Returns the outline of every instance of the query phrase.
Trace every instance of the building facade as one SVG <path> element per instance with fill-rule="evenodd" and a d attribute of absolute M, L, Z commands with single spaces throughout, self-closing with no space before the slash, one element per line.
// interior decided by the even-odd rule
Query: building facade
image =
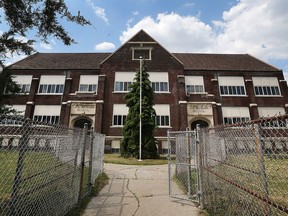
<path fill-rule="evenodd" d="M 39 121 L 64 124 L 70 127 L 82 127 L 85 122 L 96 131 L 106 135 L 106 150 L 119 151 L 120 145 L 121 133 L 128 110 L 123 96 L 129 91 L 129 84 L 131 84 L 140 65 L 140 59 L 144 58 L 155 95 L 155 105 L 157 125 L 155 136 L 158 141 L 158 148 L 160 153 L 165 153 L 167 149 L 167 130 L 179 130 L 194 129 L 198 123 L 203 127 L 208 127 L 220 124 L 228 124 L 275 115 L 288 113 L 288 89 L 282 71 L 248 54 L 204 54 L 182 53 L 170 53 L 142 29 L 134 36 L 113 53 L 36 53 L 8 67 L 19 85 L 23 93 L 4 102 L 11 105 L 18 111 L 23 111 L 24 116 Z"/>

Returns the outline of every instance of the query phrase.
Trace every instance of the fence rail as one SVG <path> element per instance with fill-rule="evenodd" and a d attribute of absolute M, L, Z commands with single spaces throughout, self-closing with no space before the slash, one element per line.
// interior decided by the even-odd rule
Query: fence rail
<path fill-rule="evenodd" d="M 202 171 L 203 205 L 213 215 L 288 215 L 288 115 L 262 119 L 244 123 L 199 130 L 199 143 L 201 151 L 201 162 L 200 167 Z"/>
<path fill-rule="evenodd" d="M 103 167 L 104 144 L 105 136 L 86 129 L 72 129 L 59 125 L 54 125 L 37 122 L 15 116 L 3 115 L 0 118 L 0 215 L 6 216 L 23 215 L 64 215 L 74 207 L 82 198 L 91 193 L 91 189 L 96 178 L 102 171 Z"/>

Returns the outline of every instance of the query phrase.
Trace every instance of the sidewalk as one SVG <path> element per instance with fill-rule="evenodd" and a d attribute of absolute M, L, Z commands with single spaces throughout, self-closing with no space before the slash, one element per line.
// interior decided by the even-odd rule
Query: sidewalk
<path fill-rule="evenodd" d="M 197 215 L 199 210 L 194 204 L 186 201 L 170 198 L 168 194 L 168 165 L 137 166 L 110 164 L 105 164 L 105 173 L 110 177 L 109 184 L 104 187 L 98 196 L 92 199 L 85 211 L 84 216 L 133 216 L 131 215 L 140 216 L 178 216 Z"/>

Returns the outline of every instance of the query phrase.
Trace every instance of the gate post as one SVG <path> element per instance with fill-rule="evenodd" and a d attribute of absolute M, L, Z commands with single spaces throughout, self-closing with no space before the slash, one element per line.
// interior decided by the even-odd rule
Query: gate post
<path fill-rule="evenodd" d="M 195 152 L 197 160 L 196 169 L 197 171 L 198 169 L 197 176 L 197 183 L 198 181 L 197 188 L 198 191 L 197 191 L 200 207 L 202 210 L 204 207 L 204 196 L 202 186 L 203 182 L 202 167 L 202 154 L 203 156 L 202 148 L 200 140 L 200 128 L 199 124 L 197 124 L 196 129 L 196 147 L 197 151 Z"/>
<path fill-rule="evenodd" d="M 86 122 L 84 125 L 84 129 L 82 133 L 83 133 L 83 148 L 81 158 L 81 171 L 80 182 L 79 189 L 78 204 L 79 204 L 82 198 L 82 186 L 84 178 L 84 174 L 85 160 L 85 152 L 87 139 L 88 125 Z"/>
<path fill-rule="evenodd" d="M 168 144 L 168 181 L 169 197 L 171 194 L 171 145 L 170 134 L 170 130 L 167 130 Z"/>
<path fill-rule="evenodd" d="M 189 128 L 186 128 L 186 137 L 187 149 L 188 171 L 188 193 L 189 199 L 192 193 L 191 188 L 192 188 L 191 185 L 192 172 L 191 167 L 191 147 L 190 145 L 191 141 L 190 139 Z"/>

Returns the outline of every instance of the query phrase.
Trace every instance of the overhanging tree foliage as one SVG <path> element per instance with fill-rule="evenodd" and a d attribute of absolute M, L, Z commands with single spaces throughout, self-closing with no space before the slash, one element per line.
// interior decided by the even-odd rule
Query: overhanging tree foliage
<path fill-rule="evenodd" d="M 134 83 L 130 86 L 131 90 L 124 97 L 127 101 L 127 107 L 129 108 L 129 112 L 126 118 L 125 124 L 122 131 L 123 138 L 121 141 L 121 156 L 126 157 L 132 157 L 139 158 L 139 138 L 140 134 L 139 130 L 140 120 L 139 116 L 140 112 L 140 70 L 138 70 L 134 79 Z M 158 158 L 156 143 L 153 133 L 156 126 L 155 123 L 155 118 L 156 114 L 153 107 L 154 103 L 154 93 L 149 79 L 149 75 L 147 72 L 147 67 L 144 65 L 142 68 L 142 113 L 141 117 L 142 125 L 142 143 L 141 147 L 142 153 L 141 158 L 145 159 L 154 158 Z"/>
<path fill-rule="evenodd" d="M 0 0 L 0 9 L 3 11 L 0 15 L 0 24 L 6 24 L 8 28 L 5 32 L 0 32 L 0 70 L 1 76 L 5 77 L 10 74 L 6 72 L 5 73 L 4 64 L 5 59 L 10 55 L 22 53 L 29 55 L 35 51 L 33 46 L 36 41 L 33 38 L 37 38 L 43 42 L 48 43 L 48 37 L 51 36 L 61 40 L 66 46 L 75 43 L 74 39 L 69 35 L 63 26 L 59 21 L 64 20 L 81 25 L 87 25 L 91 24 L 81 15 L 79 11 L 77 15 L 72 15 L 67 6 L 64 0 Z M 7 86 L 14 86 L 15 84 L 12 79 L 6 78 L 8 79 L 1 80 L 0 93 L 1 97 L 5 93 L 3 89 L 7 89 Z M 30 33 L 35 32 L 35 34 L 32 39 L 27 38 L 28 33 Z M 0 97 L 0 107 L 2 101 Z"/>
<path fill-rule="evenodd" d="M 12 77 L 9 71 L 8 71 L 5 67 L 1 73 L 0 71 L 0 114 L 3 113 L 7 114 L 10 113 L 16 113 L 16 110 L 15 110 L 10 106 L 3 103 L 4 100 L 9 98 L 19 93 L 20 92 L 20 88 L 12 79 Z"/>

